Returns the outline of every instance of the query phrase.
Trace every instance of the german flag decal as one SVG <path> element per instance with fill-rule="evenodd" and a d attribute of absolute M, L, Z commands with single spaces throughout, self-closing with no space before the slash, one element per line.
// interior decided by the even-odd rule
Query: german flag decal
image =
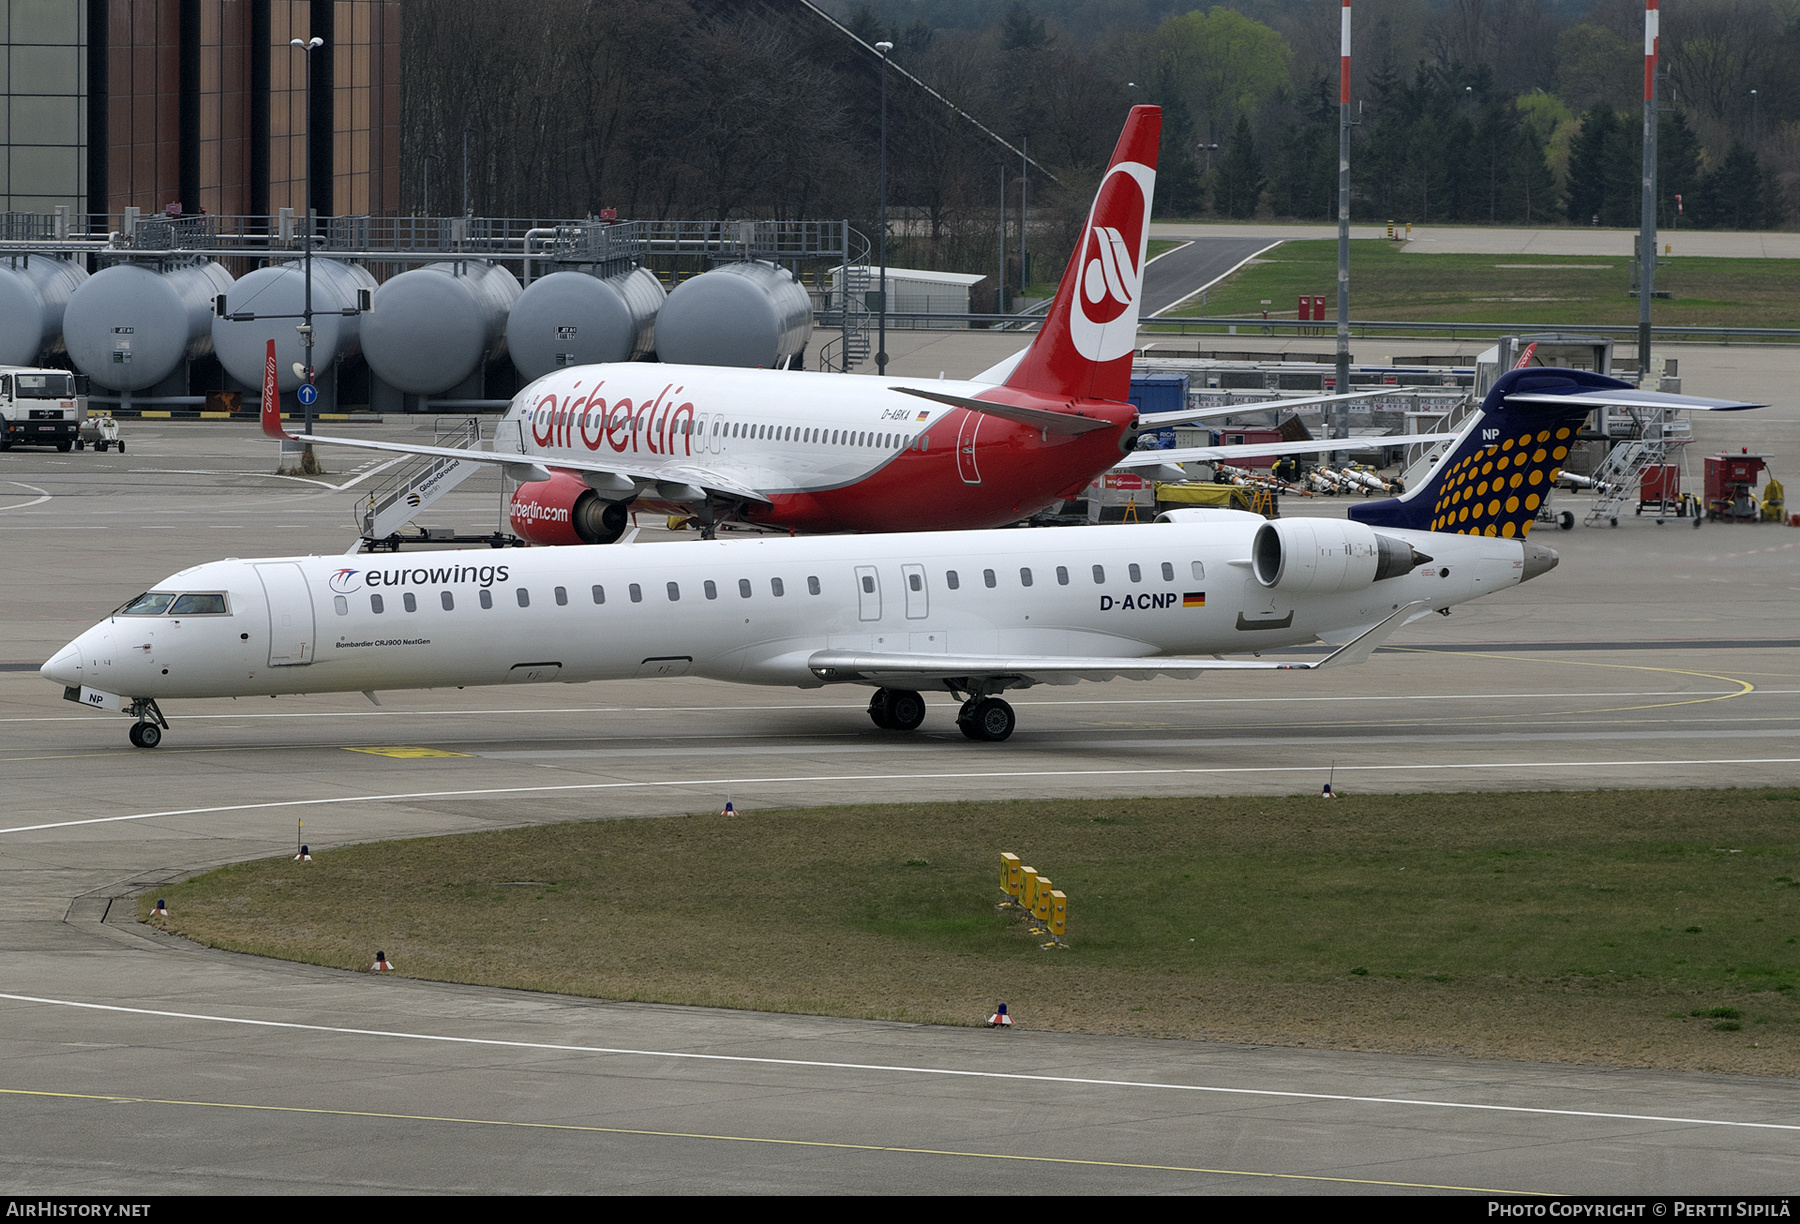
<path fill-rule="evenodd" d="M 1205 606 L 1205 592 L 1190 592 L 1184 593 L 1182 607 L 1187 608 L 1200 608 Z"/>

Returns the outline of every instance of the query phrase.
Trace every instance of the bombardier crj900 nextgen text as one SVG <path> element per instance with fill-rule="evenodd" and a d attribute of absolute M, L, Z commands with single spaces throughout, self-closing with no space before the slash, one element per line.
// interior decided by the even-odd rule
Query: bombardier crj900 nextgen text
<path fill-rule="evenodd" d="M 518 536 L 538 544 L 610 543 L 622 535 L 632 505 L 697 517 L 708 536 L 718 521 L 750 522 L 805 532 L 944 530 L 1005 526 L 1082 492 L 1095 476 L 1121 464 L 1150 466 L 1215 457 L 1214 451 L 1135 452 L 1137 413 L 1127 400 L 1157 160 L 1160 109 L 1136 106 L 1130 114 L 1053 305 L 1029 350 L 970 381 L 877 378 L 861 375 L 632 363 L 573 367 L 538 379 L 519 393 L 496 427 L 492 450 L 476 451 L 319 436 L 311 441 L 500 465 L 519 484 L 508 515 Z M 275 395 L 264 391 L 263 428 L 285 438 Z M 1216 455 L 1281 453 L 1294 443 L 1216 449 Z M 1159 426 L 1191 418 L 1176 414 L 1159 417 Z M 1284 408 L 1319 402 L 1320 398 L 1283 401 Z M 1223 411 L 1197 409 L 1192 420 Z"/>
<path fill-rule="evenodd" d="M 1357 504 L 1353 519 L 1277 519 L 1224 510 L 1173 511 L 1155 525 L 747 539 L 492 552 L 447 551 L 389 560 L 308 557 L 217 561 L 174 574 L 71 642 L 41 669 L 72 701 L 133 714 L 132 743 L 154 747 L 165 727 L 160 700 L 694 675 L 740 683 L 808 687 L 851 682 L 876 689 L 869 713 L 882 728 L 915 729 L 925 715 L 922 691 L 946 691 L 964 699 L 958 725 L 971 739 L 1004 740 L 1014 727 L 1006 690 L 1085 679 L 1187 677 L 1211 670 L 1298 670 L 1358 661 L 1407 620 L 1525 581 L 1555 565 L 1555 553 L 1524 538 L 1579 425 L 1597 402 L 1637 402 L 1643 394 L 1597 374 L 1537 368 L 1504 374 L 1434 473 L 1403 498 Z M 1320 661 L 1221 658 L 1318 640 L 1340 647 Z M 1687 406 L 1750 406 L 1684 399 Z"/>

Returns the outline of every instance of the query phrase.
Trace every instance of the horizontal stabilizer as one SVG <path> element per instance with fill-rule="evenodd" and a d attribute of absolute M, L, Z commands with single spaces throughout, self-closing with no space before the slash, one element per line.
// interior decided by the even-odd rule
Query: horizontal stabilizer
<path fill-rule="evenodd" d="M 1539 392 L 1510 394 L 1506 397 L 1507 403 L 1560 404 L 1583 402 L 1598 406 L 1652 409 L 1679 409 L 1691 411 L 1735 411 L 1767 407 L 1766 403 L 1749 402 L 1628 389 L 1580 391 L 1565 395 Z"/>
<path fill-rule="evenodd" d="M 905 387 L 892 387 L 894 391 L 996 417 L 1059 435 L 1078 435 L 1096 430 L 1116 427 L 1110 421 L 1068 413 L 1053 412 L 951 395 L 945 393 Z"/>

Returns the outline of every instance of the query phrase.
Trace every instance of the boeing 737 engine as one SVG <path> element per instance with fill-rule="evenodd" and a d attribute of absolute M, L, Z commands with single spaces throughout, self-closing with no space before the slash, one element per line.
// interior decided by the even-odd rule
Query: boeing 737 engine
<path fill-rule="evenodd" d="M 1378 581 L 1403 575 L 1432 560 L 1404 541 L 1377 533 L 1361 523 L 1326 519 L 1284 519 L 1267 522 L 1257 530 L 1252 547 L 1252 571 L 1258 583 L 1290 595 L 1335 593 L 1365 588 Z"/>
<path fill-rule="evenodd" d="M 520 484 L 509 502 L 509 518 L 514 534 L 534 545 L 607 544 L 620 538 L 628 524 L 628 513 L 625 502 L 604 500 L 582 479 L 565 471 L 554 471 L 549 480 Z"/>

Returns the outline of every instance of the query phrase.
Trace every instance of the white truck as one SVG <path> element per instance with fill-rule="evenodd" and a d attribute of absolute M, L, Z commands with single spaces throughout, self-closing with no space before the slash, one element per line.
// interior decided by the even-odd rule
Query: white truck
<path fill-rule="evenodd" d="M 87 379 L 66 370 L 0 365 L 0 450 L 7 450 L 16 445 L 54 446 L 60 451 L 71 451 L 86 416 Z"/>

